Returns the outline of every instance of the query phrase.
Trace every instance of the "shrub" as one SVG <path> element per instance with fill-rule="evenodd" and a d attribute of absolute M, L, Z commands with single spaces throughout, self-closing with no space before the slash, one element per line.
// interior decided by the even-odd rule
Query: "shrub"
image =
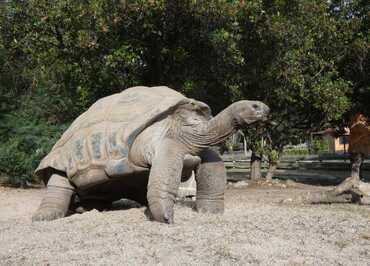
<path fill-rule="evenodd" d="M 47 154 L 65 127 L 48 124 L 44 121 L 33 120 L 28 117 L 18 113 L 6 116 L 5 123 L 7 123 L 6 127 L 12 129 L 7 133 L 8 137 L 6 141 L 0 143 L 0 172 L 4 174 L 9 178 L 9 182 L 13 185 L 19 186 L 19 185 L 23 186 L 28 182 L 37 181 L 34 176 L 33 172 L 42 158 Z"/>
<path fill-rule="evenodd" d="M 325 153 L 329 152 L 329 146 L 328 142 L 322 139 L 314 139 L 312 142 L 312 149 L 314 154 L 318 154 Z"/>
<path fill-rule="evenodd" d="M 7 178 L 12 185 L 23 186 L 28 182 L 37 181 L 34 176 L 33 172 L 42 158 L 46 155 L 65 129 L 67 125 L 59 122 L 49 113 L 50 109 L 57 106 L 53 98 L 43 93 L 41 89 L 35 89 L 32 97 L 25 96 L 15 99 L 16 109 L 10 110 L 6 113 L 0 113 L 0 134 L 2 138 L 0 145 L 0 173 L 7 176 Z"/>
<path fill-rule="evenodd" d="M 302 156 L 309 155 L 309 150 L 306 148 L 292 148 L 288 149 L 284 149 L 283 155 L 284 153 L 284 155 L 293 156 Z"/>

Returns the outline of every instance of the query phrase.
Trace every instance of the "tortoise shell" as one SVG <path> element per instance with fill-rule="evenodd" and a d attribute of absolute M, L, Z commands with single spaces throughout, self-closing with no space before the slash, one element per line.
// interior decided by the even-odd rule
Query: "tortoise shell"
<path fill-rule="evenodd" d="M 138 134 L 157 120 L 165 113 L 170 113 L 180 105 L 190 102 L 191 100 L 179 93 L 167 87 L 145 87 L 141 86 L 129 88 L 120 93 L 115 94 L 101 99 L 96 102 L 85 112 L 78 117 L 64 133 L 54 146 L 48 155 L 43 158 L 35 172 L 38 175 L 44 178 L 49 178 L 49 172 L 54 169 L 65 173 L 70 179 L 82 172 L 90 169 L 97 168 L 104 169 L 108 164 L 113 165 L 127 159 L 132 144 Z"/>

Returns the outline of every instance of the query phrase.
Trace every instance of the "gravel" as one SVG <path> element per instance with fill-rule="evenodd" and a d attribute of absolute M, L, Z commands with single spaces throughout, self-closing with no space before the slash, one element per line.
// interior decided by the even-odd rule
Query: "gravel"
<path fill-rule="evenodd" d="M 310 186 L 249 186 L 234 187 L 230 185 L 226 193 L 226 210 L 224 215 L 211 215 L 195 213 L 189 206 L 194 202 L 190 201 L 177 204 L 175 210 L 175 224 L 169 225 L 148 221 L 144 213 L 145 208 L 99 212 L 95 210 L 81 214 L 77 214 L 50 222 L 31 222 L 31 217 L 40 202 L 44 189 L 15 189 L 0 187 L 0 265 L 326 265 L 370 265 L 370 207 L 350 204 L 310 205 L 287 203 L 282 199 L 293 198 L 309 191 L 318 190 L 323 188 Z"/>

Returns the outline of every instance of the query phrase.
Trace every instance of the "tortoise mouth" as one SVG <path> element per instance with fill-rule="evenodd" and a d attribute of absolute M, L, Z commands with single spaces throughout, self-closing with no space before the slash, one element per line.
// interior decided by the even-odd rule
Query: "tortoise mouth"
<path fill-rule="evenodd" d="M 270 120 L 268 114 L 267 114 L 263 112 L 260 112 L 256 114 L 257 115 L 247 117 L 243 119 L 244 121 L 245 122 L 240 125 L 242 127 L 253 125 L 258 123 L 259 124 L 267 124 Z"/>
<path fill-rule="evenodd" d="M 247 123 L 248 126 L 266 127 L 272 126 L 276 125 L 276 123 L 272 121 L 271 121 L 269 116 L 264 114 L 259 117 L 248 122 Z"/>

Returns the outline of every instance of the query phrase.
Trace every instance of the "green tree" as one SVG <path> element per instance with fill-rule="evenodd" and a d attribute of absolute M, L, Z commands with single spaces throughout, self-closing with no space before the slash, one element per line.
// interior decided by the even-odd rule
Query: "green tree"
<path fill-rule="evenodd" d="M 240 46 L 245 63 L 241 69 L 239 90 L 237 90 L 236 98 L 246 98 L 262 100 L 269 105 L 272 111 L 272 119 L 276 124 L 266 129 L 265 134 L 269 141 L 265 147 L 273 165 L 285 145 L 290 143 L 295 144 L 308 136 L 310 132 L 315 131 L 332 122 L 339 119 L 349 106 L 347 95 L 349 91 L 349 83 L 340 76 L 334 63 L 335 52 L 332 47 L 333 43 L 340 42 L 341 38 L 336 38 L 337 25 L 335 19 L 327 17 L 327 3 L 320 1 L 262 1 L 251 9 L 248 5 L 240 10 L 239 21 L 241 31 Z M 256 136 L 250 139 L 252 148 L 254 142 L 260 141 L 261 136 L 251 131 L 248 135 Z"/>
<path fill-rule="evenodd" d="M 338 29 L 336 33 L 341 36 L 342 41 L 336 44 L 337 50 L 337 54 L 335 62 L 338 68 L 340 75 L 346 80 L 350 81 L 352 85 L 351 103 L 351 107 L 346 114 L 344 123 L 348 124 L 351 116 L 359 111 L 369 117 L 370 115 L 370 107 L 368 103 L 370 96 L 370 45 L 370 2 L 362 0 L 357 0 L 341 1 L 335 0 L 330 2 L 328 9 L 329 15 L 337 21 Z"/>

